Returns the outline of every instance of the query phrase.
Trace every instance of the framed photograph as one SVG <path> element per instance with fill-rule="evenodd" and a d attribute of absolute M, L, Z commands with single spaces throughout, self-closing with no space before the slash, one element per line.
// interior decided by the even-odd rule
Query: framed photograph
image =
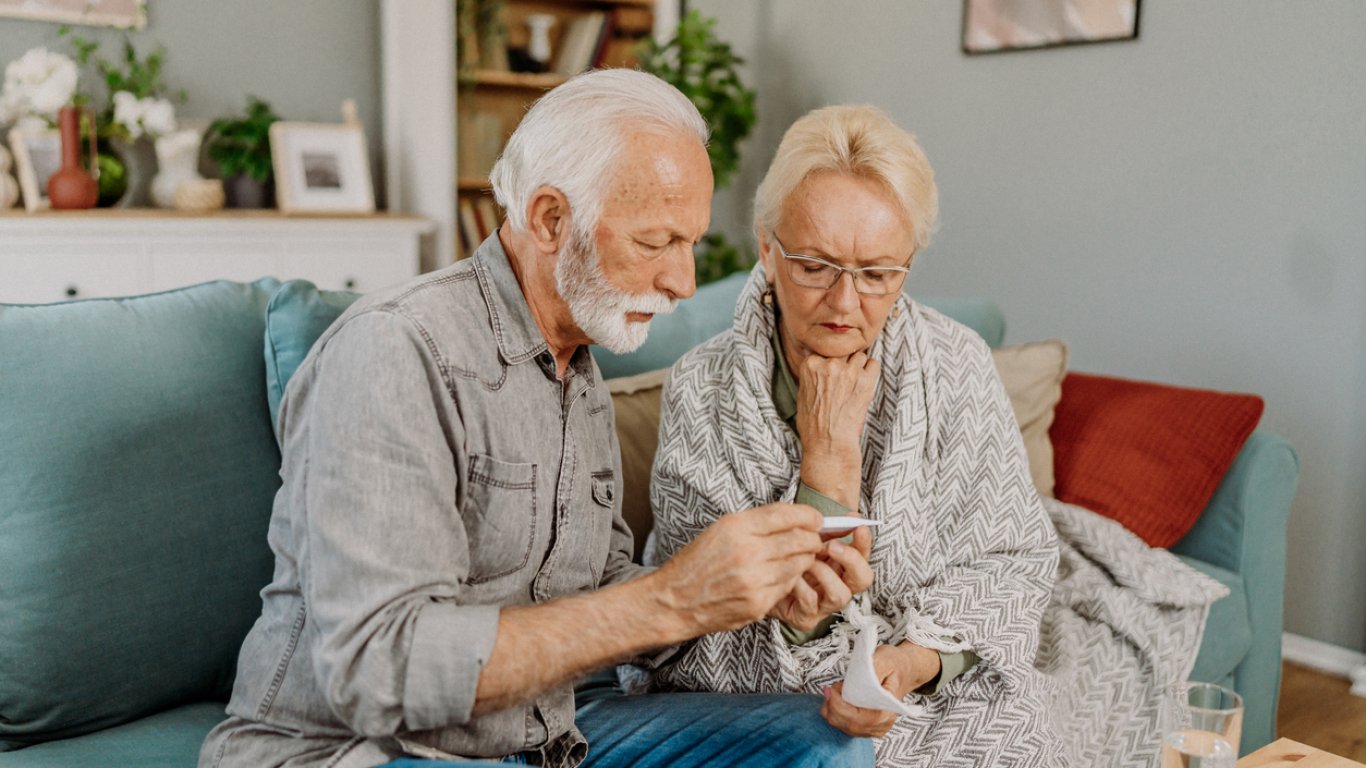
<path fill-rule="evenodd" d="M 963 51 L 968 54 L 979 54 L 1136 39 L 1138 35 L 1140 0 L 964 0 L 962 44 Z"/>
<path fill-rule="evenodd" d="M 15 127 L 8 134 L 9 145 L 15 161 L 15 167 L 26 211 L 32 212 L 49 209 L 50 205 L 46 192 L 48 179 L 61 167 L 61 141 L 59 132 L 53 128 L 34 132 Z"/>
<path fill-rule="evenodd" d="M 0 0 L 0 16 L 84 25 L 142 29 L 147 23 L 146 8 L 147 0 Z"/>
<path fill-rule="evenodd" d="M 328 124 L 277 122 L 270 127 L 270 141 L 278 204 L 282 212 L 351 213 L 367 213 L 376 210 L 364 132 L 358 124 Z"/>

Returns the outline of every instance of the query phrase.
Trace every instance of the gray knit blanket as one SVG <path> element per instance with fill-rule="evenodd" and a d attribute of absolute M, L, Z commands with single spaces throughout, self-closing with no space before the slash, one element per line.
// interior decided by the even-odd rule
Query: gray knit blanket
<path fill-rule="evenodd" d="M 981 661 L 934 696 L 907 695 L 910 709 L 876 745 L 878 766 L 1155 766 L 1160 740 L 1157 716 L 1162 690 L 1190 673 L 1210 604 L 1227 591 L 1163 550 L 1152 550 L 1116 523 L 1079 508 L 1037 497 L 1015 419 L 985 343 L 967 327 L 903 297 L 869 354 L 881 362 L 881 376 L 864 430 L 861 515 L 882 521 L 870 555 L 875 584 L 846 609 L 827 637 L 790 648 L 774 619 L 697 639 L 650 679 L 650 689 L 743 692 L 811 691 L 842 679 L 856 630 L 872 621 L 883 644 L 911 641 L 943 652 L 972 649 Z M 771 399 L 773 310 L 760 301 L 766 282 L 758 266 L 739 299 L 733 328 L 691 351 L 675 364 L 664 392 L 651 493 L 658 558 L 667 558 L 728 512 L 796 497 L 801 455 L 799 439 L 777 414 Z"/>

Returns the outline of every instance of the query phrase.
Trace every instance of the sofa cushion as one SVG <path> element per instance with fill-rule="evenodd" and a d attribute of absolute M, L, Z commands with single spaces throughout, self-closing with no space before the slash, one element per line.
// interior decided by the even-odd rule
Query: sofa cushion
<path fill-rule="evenodd" d="M 1256 396 L 1185 388 L 1092 375 L 1072 373 L 1063 382 L 1063 394 L 1050 432 L 1055 454 L 1055 490 L 1057 498 L 1118 520 L 1152 547 L 1171 547 L 1194 525 L 1261 416 L 1264 402 Z"/>
<path fill-rule="evenodd" d="M 1066 372 L 1067 348 L 1059 339 L 998 348 L 992 351 L 993 362 L 1009 397 L 1023 440 L 1033 481 L 1039 494 L 1051 498 L 1054 494 L 1054 456 L 1049 430 L 1054 419 L 1055 409 L 1062 395 L 1062 382 Z"/>
<path fill-rule="evenodd" d="M 1183 562 L 1228 587 L 1231 593 L 1212 605 L 1202 640 L 1190 679 L 1196 681 L 1219 682 L 1229 677 L 1251 649 L 1252 633 L 1246 588 L 1241 575 L 1190 557 L 1177 555 Z"/>
<path fill-rule="evenodd" d="M 184 702 L 225 697 L 230 691 L 239 645 L 261 609 L 257 591 L 269 580 L 273 559 L 264 536 L 278 479 L 279 456 L 271 432 L 264 391 L 260 345 L 266 301 L 279 283 L 271 279 L 253 284 L 217 282 L 146 296 L 34 306 L 0 306 L 0 617 L 0 750 L 104 729 Z"/>
<path fill-rule="evenodd" d="M 197 703 L 183 706 L 129 723 L 87 735 L 40 744 L 15 752 L 0 753 L 0 768 L 70 768 L 74 766 L 135 766 L 139 768 L 188 768 L 197 765 L 199 750 L 209 731 L 226 717 L 223 703 Z"/>
<path fill-rule="evenodd" d="M 633 376 L 607 380 L 613 401 L 616 431 L 620 447 L 622 467 L 622 517 L 634 533 L 634 558 L 639 561 L 648 535 L 653 524 L 649 487 L 658 439 L 662 387 L 668 373 L 668 368 Z"/>
<path fill-rule="evenodd" d="M 265 332 L 266 389 L 272 424 L 277 423 L 279 409 L 287 382 L 305 358 L 316 340 L 360 295 L 354 292 L 318 290 L 311 282 L 304 280 L 292 280 L 283 284 L 271 298 L 267 310 Z"/>

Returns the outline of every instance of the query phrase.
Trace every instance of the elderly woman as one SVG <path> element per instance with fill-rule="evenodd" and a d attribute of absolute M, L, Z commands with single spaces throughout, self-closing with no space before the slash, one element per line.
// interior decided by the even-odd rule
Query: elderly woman
<path fill-rule="evenodd" d="M 808 572 L 812 593 L 794 595 L 772 617 L 735 631 L 702 637 L 652 679 L 656 689 L 750 692 L 802 691 L 825 694 L 823 717 L 846 734 L 874 737 L 878 765 L 969 765 L 1120 764 L 1144 750 L 1122 745 L 1111 755 L 1060 729 L 1083 732 L 1082 723 L 1120 709 L 1149 738 L 1157 693 L 1186 661 L 1121 670 L 1122 685 L 1107 687 L 1086 683 L 1087 665 L 1068 662 L 1080 648 L 1051 643 L 1049 630 L 1063 628 L 1114 656 L 1162 643 L 1158 625 L 1150 638 L 1114 641 L 1112 628 L 1074 629 L 1076 614 L 1063 608 L 1047 621 L 1060 554 L 1059 531 L 1083 530 L 1140 560 L 1141 548 L 1100 518 L 1078 522 L 1069 510 L 1057 528 L 1033 487 L 1016 421 L 986 345 L 973 331 L 902 294 L 908 269 L 936 226 L 937 194 L 932 171 L 916 140 L 872 107 L 830 107 L 809 114 L 790 127 L 756 196 L 756 232 L 761 258 L 738 302 L 733 328 L 691 351 L 676 363 L 665 390 L 651 494 L 659 555 L 671 556 L 722 514 L 780 500 L 809 503 L 828 515 L 859 515 L 881 524 L 868 557 L 873 585 L 832 616 L 812 609 L 821 586 L 842 575 L 841 558 L 833 556 Z M 1125 684 L 1146 691 L 1141 711 L 1108 703 Z M 1065 572 L 1095 569 L 1063 542 Z M 1035 668 L 1042 638 L 1049 646 L 1048 658 Z"/>

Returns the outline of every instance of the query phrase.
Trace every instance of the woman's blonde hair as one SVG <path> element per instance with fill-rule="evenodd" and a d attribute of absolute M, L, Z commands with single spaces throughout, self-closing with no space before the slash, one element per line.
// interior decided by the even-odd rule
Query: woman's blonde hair
<path fill-rule="evenodd" d="M 755 202 L 756 225 L 761 232 L 772 232 L 778 223 L 787 200 L 803 181 L 812 174 L 825 171 L 841 172 L 873 179 L 882 183 L 900 204 L 912 225 L 917 252 L 927 245 L 937 225 L 938 197 L 933 170 L 915 137 L 895 124 L 885 113 L 875 107 L 844 105 L 817 109 L 797 120 L 785 133 L 774 159 L 756 193 Z"/>

